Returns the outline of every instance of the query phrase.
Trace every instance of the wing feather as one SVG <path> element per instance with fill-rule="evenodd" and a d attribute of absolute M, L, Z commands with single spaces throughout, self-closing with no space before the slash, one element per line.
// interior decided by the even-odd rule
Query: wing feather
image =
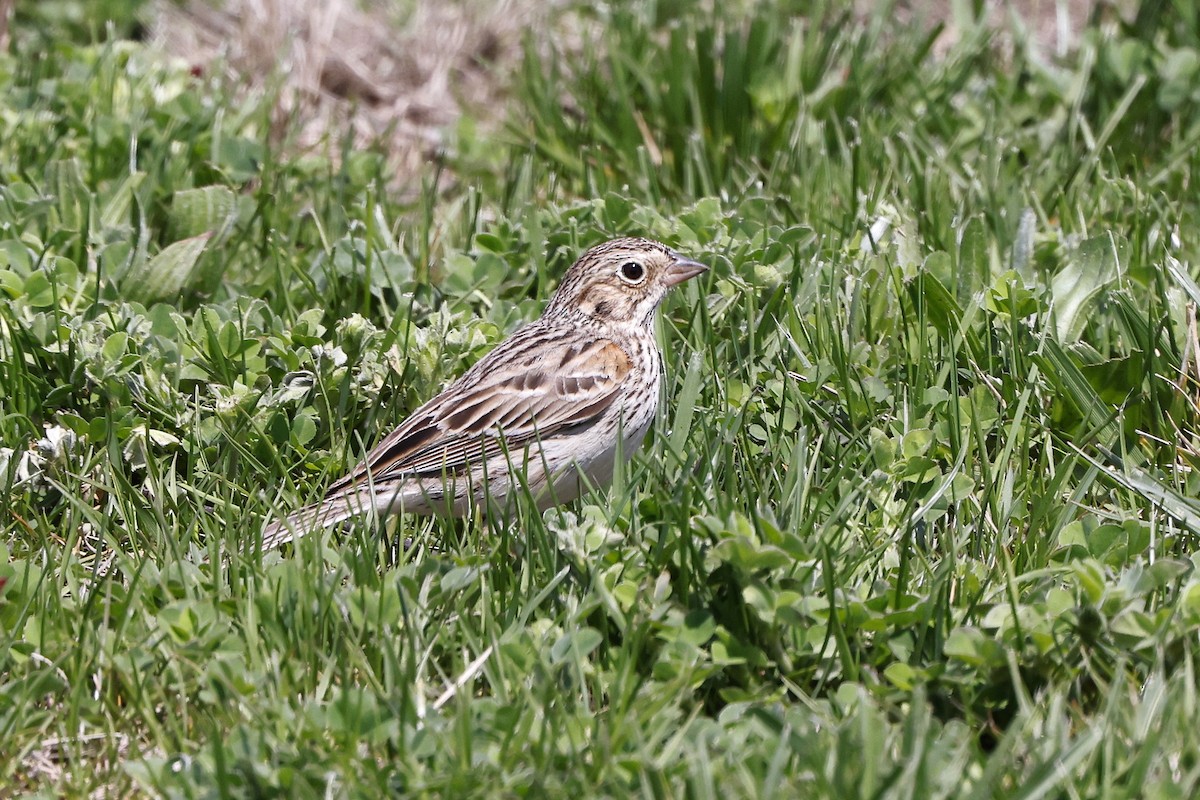
<path fill-rule="evenodd" d="M 535 322 L 496 349 L 447 389 L 422 406 L 378 444 L 355 469 L 328 489 L 331 496 L 351 485 L 368 480 L 379 482 L 412 476 L 455 475 L 504 452 L 515 453 L 531 442 L 564 429 L 592 423 L 617 399 L 632 362 L 627 352 L 613 341 L 551 340 Z M 527 356 L 537 357 L 533 366 L 515 372 L 513 366 L 530 360 Z"/>

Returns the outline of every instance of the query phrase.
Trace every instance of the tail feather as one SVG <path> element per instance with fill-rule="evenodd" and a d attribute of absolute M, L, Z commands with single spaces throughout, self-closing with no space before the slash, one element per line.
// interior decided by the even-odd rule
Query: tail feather
<path fill-rule="evenodd" d="M 263 532 L 261 548 L 263 552 L 276 548 L 301 537 L 313 531 L 333 526 L 360 513 L 364 509 L 360 508 L 360 504 L 351 502 L 352 495 L 343 495 L 325 499 L 296 511 L 284 518 L 276 520 L 267 525 Z"/>

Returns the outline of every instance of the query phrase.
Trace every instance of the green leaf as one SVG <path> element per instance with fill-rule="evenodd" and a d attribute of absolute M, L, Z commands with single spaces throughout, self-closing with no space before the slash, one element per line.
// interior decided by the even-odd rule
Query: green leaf
<path fill-rule="evenodd" d="M 450 570 L 441 578 L 441 587 L 444 592 L 455 592 L 477 582 L 481 572 L 480 568 L 473 566 L 460 566 Z"/>
<path fill-rule="evenodd" d="M 306 446 L 315 438 L 317 431 L 317 426 L 313 416 L 309 413 L 305 412 L 298 415 L 291 425 L 291 435 L 290 439 L 293 446 L 298 448 L 302 448 Z"/>
<path fill-rule="evenodd" d="M 904 458 L 910 459 L 926 454 L 934 440 L 933 432 L 925 428 L 911 430 L 905 433 L 901 441 L 901 452 Z"/>
<path fill-rule="evenodd" d="M 27 301 L 32 307 L 45 308 L 55 304 L 55 291 L 45 270 L 39 270 L 30 273 L 25 280 L 22 288 Z"/>
<path fill-rule="evenodd" d="M 550 659 L 552 664 L 559 665 L 570 659 L 575 660 L 581 660 L 585 658 L 599 646 L 603 640 L 603 636 L 595 628 L 585 627 L 578 630 L 566 633 L 555 642 L 550 651 Z"/>
<path fill-rule="evenodd" d="M 1174 110 L 1194 95 L 1197 82 L 1197 73 L 1200 73 L 1200 56 L 1195 49 L 1185 47 L 1169 51 L 1159 71 L 1163 81 L 1158 94 L 1158 102 L 1164 109 Z"/>
<path fill-rule="evenodd" d="M 53 160 L 46 165 L 47 189 L 56 197 L 59 225 L 66 230 L 81 231 L 83 227 L 87 208 L 91 199 L 91 193 L 84 182 L 80 165 L 77 159 Z"/>
<path fill-rule="evenodd" d="M 126 333 L 119 331 L 110 335 L 105 341 L 101 352 L 103 357 L 108 361 L 116 361 L 125 353 L 129 337 Z"/>
<path fill-rule="evenodd" d="M 943 647 L 943 651 L 946 656 L 974 666 L 986 666 L 1002 659 L 1001 647 L 992 637 L 977 628 L 971 627 L 962 627 L 951 631 Z"/>
<path fill-rule="evenodd" d="M 134 267 L 122 279 L 122 288 L 130 297 L 146 304 L 175 298 L 185 290 L 193 288 L 198 278 L 197 265 L 212 234 L 205 234 L 176 242 L 165 248 L 140 268 Z"/>
<path fill-rule="evenodd" d="M 1101 558 L 1120 540 L 1124 539 L 1124 530 L 1119 525 L 1105 524 L 1097 527 L 1087 534 L 1087 545 L 1091 555 L 1097 558 Z"/>
<path fill-rule="evenodd" d="M 1174 487 L 1138 468 L 1128 467 L 1124 470 L 1106 468 L 1094 460 L 1087 457 L 1120 485 L 1138 493 L 1186 526 L 1194 533 L 1200 533 L 1200 506 L 1194 498 L 1181 493 Z"/>
<path fill-rule="evenodd" d="M 0 267 L 6 267 L 10 268 L 20 275 L 28 275 L 33 267 L 33 256 L 28 246 L 23 242 L 17 239 L 8 239 L 0 242 Z"/>
<path fill-rule="evenodd" d="M 954 284 L 946 283 L 947 287 L 953 287 L 955 296 L 959 305 L 965 307 L 975 294 L 991 283 L 992 268 L 991 239 L 984 220 L 976 216 L 971 218 L 960 230 L 956 269 L 953 276 L 945 276 L 954 280 Z M 946 279 L 939 274 L 939 279 Z"/>
<path fill-rule="evenodd" d="M 884 675 L 888 681 L 898 688 L 904 691 L 911 691 L 918 680 L 919 676 L 916 670 L 908 664 L 900 662 L 893 662 L 884 671 Z"/>
<path fill-rule="evenodd" d="M 220 236 L 231 228 L 237 217 L 237 203 L 235 194 L 226 186 L 207 186 L 199 188 L 184 190 L 175 193 L 169 214 L 170 229 L 173 237 L 178 240 L 196 237 L 206 233 Z"/>
<path fill-rule="evenodd" d="M 142 172 L 134 172 L 125 176 L 119 185 L 113 190 L 102 208 L 100 222 L 103 229 L 118 229 L 127 227 L 130 210 L 133 204 L 134 194 L 136 190 L 146 178 L 146 174 Z"/>
<path fill-rule="evenodd" d="M 698 352 L 690 358 L 682 389 L 675 401 L 675 413 L 668 442 L 668 451 L 682 463 L 686 463 L 685 444 L 690 431 L 697 401 L 699 397 L 702 383 L 702 373 L 703 359 Z"/>
<path fill-rule="evenodd" d="M 1103 442 L 1110 443 L 1116 440 L 1120 432 L 1115 420 L 1115 409 L 1103 401 L 1071 358 L 1056 341 L 1048 339 L 1044 341 L 1043 353 L 1033 357 L 1045 376 L 1054 383 L 1060 394 L 1073 404 L 1083 417 L 1091 430 L 1097 433 Z"/>
<path fill-rule="evenodd" d="M 912 285 L 912 290 L 923 298 L 930 320 L 942 336 L 949 337 L 956 331 L 963 316 L 963 310 L 957 299 L 947 288 L 953 282 L 953 265 L 950 254 L 940 251 L 930 255 Z"/>
<path fill-rule="evenodd" d="M 1166 261 L 1167 271 L 1186 293 L 1193 303 L 1200 304 L 1200 287 L 1190 275 L 1184 265 L 1176 258 L 1167 255 Z"/>
<path fill-rule="evenodd" d="M 716 631 L 716 623 L 712 614 L 703 608 L 689 612 L 683 621 L 683 626 L 678 629 L 677 640 L 689 643 L 695 646 L 702 646 L 710 640 Z"/>
<path fill-rule="evenodd" d="M 1054 305 L 1056 337 L 1061 344 L 1078 339 L 1087 323 L 1087 310 L 1092 301 L 1107 287 L 1114 282 L 1128 260 L 1127 247 L 1124 240 L 1111 233 L 1107 235 L 1090 238 L 1081 243 L 1070 257 L 1067 264 L 1052 278 L 1050 290 Z"/>

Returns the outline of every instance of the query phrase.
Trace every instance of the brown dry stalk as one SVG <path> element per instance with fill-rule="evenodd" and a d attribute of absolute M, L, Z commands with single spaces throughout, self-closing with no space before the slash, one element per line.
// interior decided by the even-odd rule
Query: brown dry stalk
<path fill-rule="evenodd" d="M 9 24 L 13 8 L 15 4 L 15 0 L 0 0 L 0 51 L 6 51 L 9 46 Z"/>

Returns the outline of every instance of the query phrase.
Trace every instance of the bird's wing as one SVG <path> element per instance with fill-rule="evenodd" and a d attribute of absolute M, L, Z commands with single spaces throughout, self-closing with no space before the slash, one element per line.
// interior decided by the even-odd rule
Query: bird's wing
<path fill-rule="evenodd" d="M 557 338 L 549 330 L 535 326 L 524 329 L 496 349 L 460 379 L 417 410 L 397 428 L 385 437 L 354 470 L 329 488 L 330 495 L 361 481 L 379 482 L 414 476 L 448 476 L 462 473 L 496 455 L 519 452 L 527 443 L 547 437 L 565 428 L 585 425 L 597 419 L 614 401 L 632 366 L 630 356 L 619 344 L 607 339 Z"/>

